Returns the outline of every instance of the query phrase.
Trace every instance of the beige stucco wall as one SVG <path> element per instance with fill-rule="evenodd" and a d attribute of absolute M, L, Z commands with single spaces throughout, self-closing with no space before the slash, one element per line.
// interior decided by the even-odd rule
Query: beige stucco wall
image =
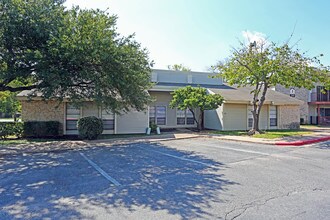
<path fill-rule="evenodd" d="M 234 104 L 224 103 L 223 106 L 223 130 L 246 130 L 247 128 L 247 105 L 245 104 Z"/>
<path fill-rule="evenodd" d="M 278 119 L 279 129 L 296 129 L 300 128 L 300 106 L 292 106 L 286 105 L 288 106 L 279 106 L 278 109 L 278 113 L 279 121 Z"/>
<path fill-rule="evenodd" d="M 156 100 L 149 106 L 166 106 L 166 125 L 159 125 L 159 127 L 164 128 L 171 128 L 190 127 L 196 127 L 196 125 L 177 125 L 176 110 L 169 107 L 169 104 L 172 99 L 172 94 L 171 96 L 170 92 L 162 92 L 150 91 L 149 94 Z M 199 115 L 198 111 L 197 113 L 196 111 L 196 117 L 200 116 Z"/>
<path fill-rule="evenodd" d="M 46 101 L 37 100 L 39 101 L 21 101 L 22 105 L 22 120 L 25 121 L 59 121 L 61 124 L 61 128 L 62 128 L 63 128 L 64 120 L 64 104 L 56 101 L 50 101 L 44 102 Z M 59 132 L 64 133 L 62 129 Z"/>
<path fill-rule="evenodd" d="M 204 113 L 204 122 L 205 128 L 210 129 L 218 130 L 222 130 L 223 128 L 223 106 L 225 105 L 221 105 L 218 109 L 214 110 L 206 110 Z"/>
<path fill-rule="evenodd" d="M 306 123 L 309 123 L 309 107 L 308 103 L 310 94 L 310 90 L 303 88 L 292 87 L 295 89 L 295 98 L 299 100 L 303 101 L 303 103 L 300 107 L 300 118 L 304 119 L 305 124 Z M 289 96 L 290 94 L 290 88 L 285 88 L 285 87 L 280 85 L 276 85 L 275 90 Z"/>
<path fill-rule="evenodd" d="M 117 114 L 115 118 L 115 130 L 116 134 L 120 134 L 139 133 L 144 133 L 146 132 L 146 128 L 149 127 L 148 122 L 148 112 L 142 112 L 134 111 L 135 110 L 119 115 Z"/>
<path fill-rule="evenodd" d="M 269 129 L 269 105 L 263 105 L 261 109 L 259 121 L 259 128 L 263 130 Z"/>
<path fill-rule="evenodd" d="M 235 104 L 225 103 L 222 111 L 223 117 L 222 122 L 223 120 L 223 126 L 222 130 L 248 130 L 248 116 L 249 114 L 248 105 L 244 104 Z M 263 130 L 274 129 L 282 128 L 280 126 L 274 127 L 270 127 L 269 111 L 270 107 L 269 105 L 264 105 L 261 110 L 261 112 L 259 120 L 259 128 Z M 293 119 L 296 121 L 298 117 L 298 123 L 299 121 L 299 112 L 298 115 L 293 115 L 297 113 L 293 111 L 292 116 L 297 118 Z M 278 106 L 278 116 L 276 117 L 279 117 L 280 106 Z M 295 106 L 295 108 L 298 109 L 298 113 L 299 111 L 299 106 Z M 279 118 L 278 121 L 280 120 Z M 279 126 L 279 121 L 278 124 Z"/>

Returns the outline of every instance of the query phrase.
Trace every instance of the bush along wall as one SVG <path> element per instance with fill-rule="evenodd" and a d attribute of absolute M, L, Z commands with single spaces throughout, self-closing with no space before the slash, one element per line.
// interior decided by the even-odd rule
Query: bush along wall
<path fill-rule="evenodd" d="M 22 136 L 23 132 L 23 123 L 21 122 L 0 122 L 0 139 L 5 139 L 9 137 L 10 136 L 14 136 L 18 138 L 19 138 Z"/>
<path fill-rule="evenodd" d="M 103 131 L 103 125 L 102 120 L 94 116 L 87 116 L 89 117 L 84 117 L 79 119 L 78 122 L 78 128 L 79 136 L 84 139 L 88 139 L 90 140 L 97 139 L 97 138 Z"/>
<path fill-rule="evenodd" d="M 33 138 L 37 138 L 54 137 L 58 137 L 60 134 L 59 129 L 60 131 L 60 122 L 56 121 L 26 121 L 28 122 L 24 122 L 23 131 L 23 135 L 24 137 Z"/>

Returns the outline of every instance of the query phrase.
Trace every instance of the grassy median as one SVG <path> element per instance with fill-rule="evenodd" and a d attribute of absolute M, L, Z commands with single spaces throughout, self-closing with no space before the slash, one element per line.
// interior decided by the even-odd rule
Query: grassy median
<path fill-rule="evenodd" d="M 250 137 L 257 138 L 273 139 L 280 138 L 293 136 L 297 136 L 310 134 L 312 133 L 311 131 L 301 130 L 266 130 L 268 131 L 263 131 L 265 132 L 261 134 L 257 134 Z M 247 131 L 214 131 L 211 133 L 216 134 L 224 135 L 237 136 L 248 136 L 247 133 Z"/>

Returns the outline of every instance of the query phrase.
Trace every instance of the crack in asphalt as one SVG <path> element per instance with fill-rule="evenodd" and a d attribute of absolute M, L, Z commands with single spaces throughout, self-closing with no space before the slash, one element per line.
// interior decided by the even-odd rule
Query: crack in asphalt
<path fill-rule="evenodd" d="M 259 207 L 264 205 L 268 202 L 275 199 L 286 197 L 300 193 L 305 193 L 313 191 L 323 191 L 323 189 L 321 188 L 314 188 L 310 190 L 300 190 L 300 191 L 296 189 L 287 193 L 283 195 L 275 196 L 269 198 L 263 201 L 262 200 L 258 200 L 245 204 L 238 208 L 236 206 L 230 211 L 225 214 L 225 220 L 233 220 L 239 217 L 243 214 L 250 208 Z M 228 218 L 229 215 L 234 212 L 239 210 L 243 210 L 241 212 L 231 218 Z M 291 218 L 297 217 L 295 216 L 299 215 L 304 214 L 304 212 L 301 212 Z"/>
<path fill-rule="evenodd" d="M 293 219 L 301 215 L 306 213 L 306 211 L 301 211 L 303 212 L 300 212 L 291 217 L 290 219 Z"/>

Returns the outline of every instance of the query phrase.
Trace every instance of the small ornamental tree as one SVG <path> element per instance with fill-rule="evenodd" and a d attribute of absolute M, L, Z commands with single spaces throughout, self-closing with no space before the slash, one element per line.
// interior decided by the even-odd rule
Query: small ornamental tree
<path fill-rule="evenodd" d="M 225 78 L 229 85 L 236 85 L 239 87 L 252 86 L 251 93 L 253 95 L 252 102 L 253 108 L 252 112 L 253 118 L 253 126 L 249 133 L 251 135 L 260 132 L 259 125 L 259 118 L 262 107 L 266 99 L 266 95 L 269 88 L 280 84 L 288 88 L 291 87 L 305 88 L 310 89 L 314 87 L 316 82 L 326 85 L 329 89 L 330 81 L 328 67 L 323 66 L 318 58 L 322 55 L 313 57 L 309 57 L 294 46 L 290 46 L 288 42 L 281 44 L 263 41 L 259 42 L 254 42 L 247 45 L 241 42 L 238 49 L 234 48 L 231 56 L 224 62 L 220 62 L 214 67 L 220 74 L 217 76 Z"/>
<path fill-rule="evenodd" d="M 199 87 L 195 87 L 187 86 L 188 87 L 181 88 L 176 90 L 172 93 L 173 97 L 170 103 L 170 108 L 177 108 L 181 110 L 189 110 L 192 114 L 197 125 L 198 130 L 204 129 L 204 111 L 207 110 L 217 109 L 223 102 L 223 97 L 218 94 L 208 94 L 207 89 Z M 199 117 L 197 118 L 196 114 L 196 110 L 199 110 Z"/>

